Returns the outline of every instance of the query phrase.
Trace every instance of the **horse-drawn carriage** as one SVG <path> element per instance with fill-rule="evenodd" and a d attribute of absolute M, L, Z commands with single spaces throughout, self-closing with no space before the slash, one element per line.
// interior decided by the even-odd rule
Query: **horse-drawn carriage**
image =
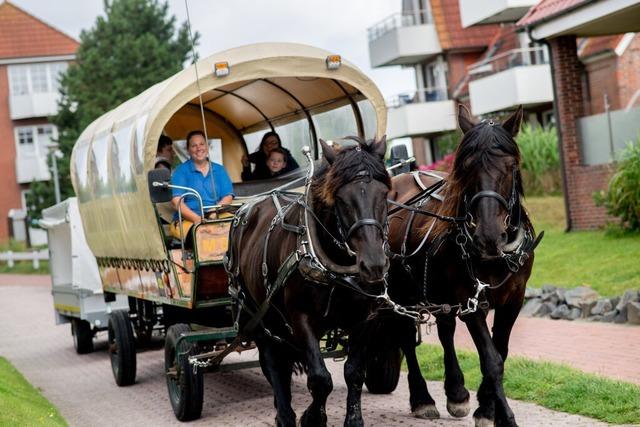
<path fill-rule="evenodd" d="M 347 135 L 369 138 L 382 135 L 386 126 L 386 110 L 383 98 L 373 82 L 348 61 L 320 49 L 294 44 L 259 44 L 228 50 L 211 56 L 159 83 L 95 120 L 79 137 L 72 154 L 72 179 L 88 244 L 96 258 L 106 301 L 114 301 L 116 294 L 129 296 L 129 310 L 116 310 L 111 313 L 108 331 L 109 349 L 115 382 L 121 386 L 134 384 L 136 374 L 136 348 L 148 342 L 155 331 L 166 332 L 165 365 L 170 399 L 176 415 L 181 421 L 200 417 L 203 395 L 202 370 L 219 371 L 256 365 L 220 363 L 229 352 L 254 348 L 252 343 L 238 337 L 240 311 L 237 306 L 238 296 L 230 293 L 225 254 L 229 245 L 229 230 L 235 219 L 222 213 L 230 206 L 201 206 L 202 210 L 218 212 L 214 219 L 207 219 L 193 227 L 193 248 L 189 249 L 169 234 L 166 201 L 172 197 L 167 174 L 153 169 L 158 139 L 164 133 L 179 145 L 189 131 L 203 128 L 209 140 L 211 160 L 223 164 L 234 184 L 235 199 L 231 206 L 237 209 L 276 187 L 293 198 L 307 190 L 311 174 L 303 168 L 272 180 L 241 182 L 242 156 L 256 149 L 260 137 L 265 131 L 275 130 L 300 164 L 308 164 L 311 171 L 321 154 L 318 138 L 330 140 Z M 337 331 L 328 335 L 324 356 L 336 356 L 345 338 Z"/>

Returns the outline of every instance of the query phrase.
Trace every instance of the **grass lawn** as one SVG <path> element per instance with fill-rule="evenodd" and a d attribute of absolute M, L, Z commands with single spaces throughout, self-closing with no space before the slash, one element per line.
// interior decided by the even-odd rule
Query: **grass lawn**
<path fill-rule="evenodd" d="M 5 359 L 0 356 L 0 425 L 5 426 L 66 426 L 67 424 L 54 406 L 43 397 L 41 393 L 28 383 L 22 375 Z"/>
<path fill-rule="evenodd" d="M 537 232 L 545 230 L 545 236 L 537 249 L 533 272 L 528 284 L 535 287 L 539 287 L 545 284 L 551 284 L 563 287 L 574 287 L 587 284 L 604 297 L 620 295 L 629 289 L 640 289 L 640 263 L 637 258 L 640 253 L 640 234 L 606 231 L 576 231 L 568 233 L 564 232 L 565 224 L 564 206 L 562 196 L 552 197 L 535 197 L 527 198 L 525 203 L 531 215 Z"/>
<path fill-rule="evenodd" d="M 19 274 L 49 274 L 49 261 L 40 261 L 40 265 L 38 269 L 34 269 L 32 261 L 24 261 L 16 262 L 12 268 L 9 268 L 7 262 L 3 261 L 0 264 L 0 273 Z M 0 252 L 12 251 L 15 252 L 24 252 L 32 250 L 27 248 L 24 242 L 17 242 L 12 240 L 8 242 L 0 245 Z"/>
<path fill-rule="evenodd" d="M 603 378 L 576 370 L 565 365 L 533 361 L 518 357 L 509 357 L 505 365 L 504 389 L 509 398 L 535 403 L 554 410 L 586 416 L 610 423 L 621 424 L 640 423 L 640 387 L 635 385 Z M 422 344 L 417 349 L 418 357 L 422 372 L 426 379 L 440 381 L 444 379 L 444 372 L 442 350 L 440 346 Z M 475 352 L 457 351 L 461 368 L 465 376 L 465 386 L 476 391 L 481 379 L 478 357 Z M 478 406 L 475 400 L 471 408 Z"/>

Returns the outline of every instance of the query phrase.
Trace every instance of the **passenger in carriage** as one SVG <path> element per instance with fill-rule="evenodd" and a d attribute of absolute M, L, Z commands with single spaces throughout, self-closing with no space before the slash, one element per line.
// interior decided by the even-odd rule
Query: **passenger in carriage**
<path fill-rule="evenodd" d="M 281 174 L 283 174 L 299 168 L 298 164 L 291 154 L 290 151 L 283 147 L 279 135 L 273 131 L 269 131 L 263 136 L 260 144 L 258 150 L 248 156 L 243 156 L 242 160 L 243 168 L 241 176 L 244 181 L 267 179 L 273 176 L 267 165 L 267 161 L 269 157 L 270 152 L 275 149 L 279 149 L 283 150 L 286 156 L 285 160 L 286 166 L 282 169 Z M 251 170 L 251 163 L 255 164 L 254 171 Z"/>
<path fill-rule="evenodd" d="M 270 152 L 266 163 L 270 173 L 270 178 L 276 177 L 285 173 L 286 168 L 287 164 L 287 153 L 284 149 L 280 148 L 276 148 Z"/>
<path fill-rule="evenodd" d="M 202 131 L 196 130 L 187 134 L 186 143 L 190 159 L 178 166 L 170 180 L 173 185 L 191 188 L 197 192 L 202 199 L 203 206 L 222 205 L 231 203 L 234 196 L 232 183 L 226 171 L 222 165 L 210 161 L 208 144 Z M 183 236 L 187 236 L 191 226 L 201 222 L 199 201 L 193 196 L 186 196 L 180 204 L 180 196 L 184 194 L 186 190 L 174 189 L 172 202 L 175 208 L 181 212 L 183 221 L 182 228 Z M 170 233 L 178 239 L 181 235 L 178 218 L 178 211 L 174 216 L 174 220 L 170 226 Z M 205 212 L 205 216 L 210 217 L 210 213 Z"/>
<path fill-rule="evenodd" d="M 158 143 L 154 169 L 165 168 L 171 170 L 173 165 L 174 157 L 173 144 L 172 139 L 165 135 L 161 135 Z"/>

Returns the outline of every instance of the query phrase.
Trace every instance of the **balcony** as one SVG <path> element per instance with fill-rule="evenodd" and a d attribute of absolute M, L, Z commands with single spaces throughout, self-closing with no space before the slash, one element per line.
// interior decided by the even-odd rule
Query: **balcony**
<path fill-rule="evenodd" d="M 535 48 L 515 49 L 472 65 L 467 69 L 470 77 L 469 92 L 472 114 L 479 115 L 510 109 L 520 105 L 527 107 L 553 102 L 553 91 L 551 74 L 546 50 L 540 46 Z"/>
<path fill-rule="evenodd" d="M 60 93 L 55 92 L 47 92 L 45 93 L 34 93 L 19 95 L 10 95 L 9 99 L 10 115 L 12 120 L 22 119 L 36 117 L 46 117 L 56 114 L 57 110 L 57 101 Z"/>
<path fill-rule="evenodd" d="M 515 22 L 525 15 L 528 10 L 540 0 L 486 0 L 482 1 L 474 0 L 459 0 L 459 4 L 462 26 L 465 28 L 473 25 L 509 22 Z"/>
<path fill-rule="evenodd" d="M 390 16 L 368 29 L 370 61 L 372 67 L 377 67 L 395 65 L 409 65 L 422 62 L 442 52 L 435 26 L 431 17 L 425 10 L 417 12 L 409 12 L 397 13 Z"/>
<path fill-rule="evenodd" d="M 387 138 L 392 139 L 402 137 L 408 137 L 425 136 L 455 130 L 457 126 L 454 101 L 447 98 L 447 89 L 433 88 L 420 90 L 401 94 L 388 101 L 388 119 Z"/>
<path fill-rule="evenodd" d="M 45 156 L 33 155 L 26 155 L 22 156 L 18 155 L 16 158 L 16 176 L 18 184 L 26 184 L 35 181 L 46 181 L 52 179 L 47 164 L 47 160 Z"/>

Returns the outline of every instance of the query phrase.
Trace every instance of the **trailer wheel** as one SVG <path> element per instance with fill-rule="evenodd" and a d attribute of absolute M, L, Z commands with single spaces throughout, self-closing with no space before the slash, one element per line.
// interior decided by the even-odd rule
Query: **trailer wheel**
<path fill-rule="evenodd" d="M 368 359 L 366 365 L 365 384 L 370 393 L 375 394 L 387 394 L 391 393 L 396 389 L 399 379 L 403 355 L 399 348 L 391 348 L 382 350 Z"/>
<path fill-rule="evenodd" d="M 110 316 L 108 328 L 108 335 L 109 351 L 112 369 L 117 386 L 127 386 L 135 383 L 136 369 L 136 357 L 135 342 L 132 325 L 127 311 L 121 310 L 116 310 Z"/>
<path fill-rule="evenodd" d="M 200 417 L 203 404 L 203 368 L 194 371 L 188 360 L 188 356 L 197 353 L 197 346 L 183 341 L 176 347 L 179 338 L 182 334 L 190 332 L 191 328 L 185 324 L 174 324 L 168 328 L 165 343 L 165 371 L 169 397 L 176 418 L 181 421 L 190 421 Z"/>
<path fill-rule="evenodd" d="M 85 320 L 74 318 L 71 321 L 71 330 L 73 338 L 74 348 L 78 354 L 86 354 L 93 351 L 93 338 L 94 334 L 90 323 Z"/>

